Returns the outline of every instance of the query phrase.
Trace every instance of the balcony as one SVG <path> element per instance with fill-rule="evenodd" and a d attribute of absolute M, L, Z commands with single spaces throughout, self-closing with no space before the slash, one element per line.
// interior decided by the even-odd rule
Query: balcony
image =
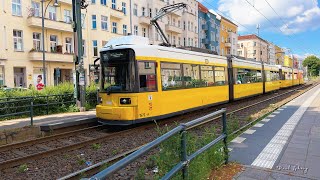
<path fill-rule="evenodd" d="M 60 3 L 72 5 L 72 0 L 59 0 L 58 2 Z"/>
<path fill-rule="evenodd" d="M 65 23 L 66 22 L 56 21 L 45 19 L 44 25 L 46 29 L 51 29 L 60 31 L 69 32 L 73 32 L 71 24 Z M 42 19 L 39 17 L 28 17 L 27 20 L 27 25 L 30 27 L 42 27 Z"/>
<path fill-rule="evenodd" d="M 69 54 L 55 53 L 50 53 L 46 52 L 45 55 L 46 56 L 45 59 L 46 61 L 55 62 L 62 62 L 73 63 L 73 54 Z M 29 52 L 28 56 L 29 60 L 34 61 L 42 61 L 43 58 L 42 53 L 41 51 L 31 51 L 33 52 Z"/>
<path fill-rule="evenodd" d="M 111 18 L 117 19 L 121 19 L 124 18 L 125 15 L 124 14 L 121 9 L 117 8 L 119 9 L 113 9 L 111 8 L 112 11 L 110 13 Z"/>
<path fill-rule="evenodd" d="M 166 24 L 165 26 L 165 30 L 171 32 L 179 34 L 183 33 L 182 32 L 182 30 L 181 29 L 177 27 L 172 25 Z"/>
<path fill-rule="evenodd" d="M 210 43 L 209 39 L 205 38 L 204 38 L 200 41 L 204 44 L 210 44 Z"/>
<path fill-rule="evenodd" d="M 178 10 L 178 11 L 171 12 L 171 14 L 175 16 L 180 17 L 182 16 L 182 10 Z"/>
<path fill-rule="evenodd" d="M 225 45 L 225 47 L 231 47 L 231 43 L 230 42 L 226 42 Z"/>
<path fill-rule="evenodd" d="M 139 23 L 145 25 L 150 25 L 150 18 L 145 16 L 140 16 L 139 19 Z"/>

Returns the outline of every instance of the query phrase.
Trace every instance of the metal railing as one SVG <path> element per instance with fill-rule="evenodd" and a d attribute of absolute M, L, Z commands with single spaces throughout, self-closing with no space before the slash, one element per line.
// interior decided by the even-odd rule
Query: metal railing
<path fill-rule="evenodd" d="M 41 96 L 32 96 L 18 97 L 14 97 L 0 98 L 0 119 L 16 116 L 20 116 L 27 115 L 31 118 L 31 125 L 33 125 L 33 117 L 37 115 L 46 115 L 50 114 L 50 110 L 57 110 L 57 113 L 59 113 L 57 109 L 61 108 L 63 104 L 64 105 L 69 105 L 76 104 L 76 100 L 74 99 L 73 94 L 66 94 L 53 95 Z M 96 105 L 97 101 L 98 91 L 94 93 L 87 93 L 87 103 L 92 105 Z"/>
<path fill-rule="evenodd" d="M 181 161 L 172 168 L 166 175 L 161 178 L 164 179 L 169 179 L 175 175 L 178 171 L 182 170 L 183 179 L 188 179 L 188 165 L 193 159 L 221 141 L 223 141 L 224 145 L 223 149 L 225 154 L 225 163 L 228 163 L 227 133 L 226 116 L 226 109 L 222 109 L 215 112 L 194 120 L 187 123 L 181 124 L 175 128 L 149 143 L 138 150 L 107 168 L 90 178 L 91 179 L 105 179 L 114 173 L 120 170 L 136 160 L 147 153 L 151 150 L 170 138 L 171 137 L 179 133 L 181 138 Z M 222 134 L 212 141 L 201 148 L 197 150 L 197 151 L 190 155 L 187 154 L 187 141 L 186 134 L 187 130 L 194 128 L 203 124 L 214 120 L 216 116 L 220 116 L 221 114 L 222 120 L 222 126 L 223 124 Z"/>

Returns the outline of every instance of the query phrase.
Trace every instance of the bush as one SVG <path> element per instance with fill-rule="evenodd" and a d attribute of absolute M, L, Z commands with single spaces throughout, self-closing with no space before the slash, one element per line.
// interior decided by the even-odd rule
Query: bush
<path fill-rule="evenodd" d="M 56 86 L 46 86 L 43 90 L 39 91 L 34 88 L 27 90 L 20 90 L 4 91 L 0 90 L 0 113 L 1 115 L 21 112 L 30 111 L 30 103 L 33 99 L 34 108 L 33 109 L 35 117 L 37 115 L 51 114 L 65 112 L 76 112 L 80 109 L 75 105 L 74 92 L 74 85 L 71 83 L 62 83 Z M 86 97 L 87 101 L 86 107 L 91 108 L 95 107 L 96 103 L 96 85 L 87 88 L 87 93 Z M 1 102 L 10 102 L 5 104 Z M 23 116 L 29 116 L 27 113 Z"/>

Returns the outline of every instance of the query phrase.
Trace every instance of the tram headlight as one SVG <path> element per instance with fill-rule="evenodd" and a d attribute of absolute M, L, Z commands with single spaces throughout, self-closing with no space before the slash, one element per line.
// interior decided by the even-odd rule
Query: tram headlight
<path fill-rule="evenodd" d="M 131 104 L 131 98 L 120 98 L 120 104 L 126 105 L 127 104 Z"/>

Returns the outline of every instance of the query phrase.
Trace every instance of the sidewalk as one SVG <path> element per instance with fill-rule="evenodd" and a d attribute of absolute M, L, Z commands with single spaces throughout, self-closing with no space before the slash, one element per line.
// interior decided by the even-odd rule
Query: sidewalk
<path fill-rule="evenodd" d="M 87 119 L 91 119 L 96 117 L 96 111 L 94 110 L 89 110 L 91 111 L 82 112 L 66 113 L 56 114 L 41 116 L 37 116 L 33 118 L 35 127 L 36 126 L 46 125 L 50 125 L 66 123 L 70 122 L 79 121 Z M 30 118 L 25 118 L 21 119 L 15 119 L 4 121 L 0 121 L 0 131 L 7 129 L 20 128 L 31 125 L 30 124 Z"/>
<path fill-rule="evenodd" d="M 318 86 L 280 108 L 232 141 L 231 145 L 230 160 L 238 162 L 246 166 L 246 169 L 233 178 L 236 179 L 305 179 L 320 179 L 320 84 Z"/>

